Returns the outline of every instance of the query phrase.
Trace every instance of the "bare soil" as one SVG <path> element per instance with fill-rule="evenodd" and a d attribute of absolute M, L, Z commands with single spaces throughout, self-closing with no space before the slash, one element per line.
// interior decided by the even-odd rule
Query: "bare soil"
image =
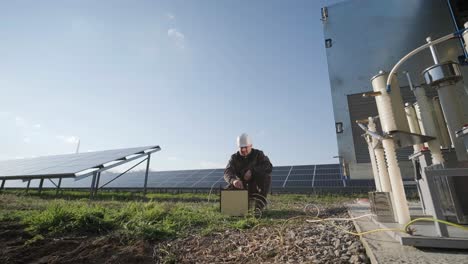
<path fill-rule="evenodd" d="M 24 226 L 14 222 L 6 222 L 0 223 L 0 263 L 122 263 L 126 264 L 141 263 L 365 263 L 369 262 L 359 238 L 345 233 L 333 226 L 307 223 L 304 215 L 292 219 L 280 225 L 261 225 L 245 230 L 227 230 L 203 236 L 197 235 L 191 235 L 187 237 L 157 242 L 153 241 L 139 240 L 130 241 L 122 239 L 115 235 L 99 236 L 84 236 L 72 235 L 68 237 L 44 238 L 35 241 L 28 233 L 24 231 Z M 333 208 L 323 211 L 322 217 L 348 217 L 345 208 Z M 355 230 L 351 222 L 336 222 L 335 224 L 347 230 Z"/>
<path fill-rule="evenodd" d="M 138 263 L 155 263 L 153 256 L 153 245 L 149 242 L 141 240 L 130 243 L 121 241 L 117 237 L 103 236 L 105 237 L 75 236 L 56 238 L 46 238 L 31 243 L 27 243 L 32 237 L 24 230 L 24 226 L 15 223 L 9 222 L 0 224 L 0 263 L 68 263 L 123 263 L 127 264 Z"/>

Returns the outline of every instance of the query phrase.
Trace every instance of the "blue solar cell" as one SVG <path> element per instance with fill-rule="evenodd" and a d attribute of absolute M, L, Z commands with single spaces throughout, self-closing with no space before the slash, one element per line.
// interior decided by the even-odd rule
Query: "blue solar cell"
<path fill-rule="evenodd" d="M 276 166 L 278 167 L 273 167 L 273 171 L 289 171 L 291 168 L 291 166 Z"/>
<path fill-rule="evenodd" d="M 310 174 L 310 175 L 314 174 L 314 170 L 292 170 L 290 174 L 291 175 L 305 175 Z"/>
<path fill-rule="evenodd" d="M 284 181 L 278 181 L 272 180 L 272 182 L 271 186 L 274 187 L 282 187 L 284 183 Z"/>
<path fill-rule="evenodd" d="M 293 170 L 299 169 L 312 170 L 314 169 L 316 165 L 295 165 L 294 167 L 293 165 Z"/>
<path fill-rule="evenodd" d="M 313 175 L 311 174 L 307 175 L 290 175 L 288 179 L 288 181 L 301 180 L 308 180 L 312 181 L 313 177 Z"/>
<path fill-rule="evenodd" d="M 282 180 L 282 181 L 286 180 L 287 176 L 272 176 L 272 180 L 276 180 L 277 181 Z"/>
<path fill-rule="evenodd" d="M 320 164 L 316 165 L 317 167 L 317 169 L 328 169 L 339 168 L 340 166 L 340 164 Z"/>
<path fill-rule="evenodd" d="M 314 187 L 343 187 L 343 181 L 339 180 L 318 180 L 314 181 Z"/>
<path fill-rule="evenodd" d="M 289 179 L 286 183 L 285 187 L 299 187 L 312 188 L 312 181 L 289 181 Z"/>
<path fill-rule="evenodd" d="M 337 180 L 341 179 L 341 175 L 339 174 L 322 174 L 320 175 L 315 175 L 315 180 Z"/>

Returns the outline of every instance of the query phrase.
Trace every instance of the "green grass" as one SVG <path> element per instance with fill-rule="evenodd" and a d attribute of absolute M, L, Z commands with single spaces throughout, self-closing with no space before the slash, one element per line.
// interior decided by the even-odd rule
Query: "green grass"
<path fill-rule="evenodd" d="M 260 220 L 249 216 L 240 218 L 223 216 L 219 211 L 219 195 L 211 195 L 209 203 L 207 194 L 158 194 L 152 193 L 145 196 L 139 194 L 120 192 L 102 192 L 96 200 L 89 201 L 87 192 L 64 192 L 59 198 L 55 198 L 55 192 L 47 191 L 41 195 L 7 191 L 7 193 L 0 194 L 0 222 L 11 221 L 18 221 L 24 224 L 26 230 L 34 237 L 38 239 L 51 236 L 94 234 L 116 234 L 129 239 L 142 238 L 150 240 L 157 240 L 187 236 L 189 234 L 207 234 L 228 229 L 248 229 L 260 224 L 274 225 L 283 223 L 287 218 L 303 214 L 303 206 L 308 203 L 325 204 L 340 203 L 354 199 L 359 196 L 322 195 L 318 196 L 284 194 L 270 196 L 273 205 Z"/>

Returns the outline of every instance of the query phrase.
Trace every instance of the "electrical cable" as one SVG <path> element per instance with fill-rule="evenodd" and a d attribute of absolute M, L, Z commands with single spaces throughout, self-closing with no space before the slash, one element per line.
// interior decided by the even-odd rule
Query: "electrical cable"
<path fill-rule="evenodd" d="M 467 227 L 457 224 L 443 220 L 438 219 L 434 218 L 417 218 L 413 220 L 412 220 L 405 225 L 404 227 L 405 231 L 407 231 L 410 225 L 411 225 L 416 222 L 422 221 L 431 222 L 438 222 L 457 228 L 467 231 L 468 231 L 468 227 Z"/>

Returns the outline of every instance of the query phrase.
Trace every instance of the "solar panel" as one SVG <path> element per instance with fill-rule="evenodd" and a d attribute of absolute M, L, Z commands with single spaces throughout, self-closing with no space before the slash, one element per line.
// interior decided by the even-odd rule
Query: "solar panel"
<path fill-rule="evenodd" d="M 312 186 L 312 180 L 308 181 L 292 181 L 288 180 L 286 183 L 285 187 L 306 187 L 311 188 Z"/>
<path fill-rule="evenodd" d="M 288 171 L 290 170 L 292 166 L 278 166 L 273 168 L 273 172 L 278 171 Z"/>
<path fill-rule="evenodd" d="M 274 190 L 301 189 L 326 188 L 343 187 L 340 164 L 319 164 L 317 165 L 283 166 L 273 167 L 271 188 Z M 223 187 L 227 185 L 223 177 L 225 168 L 218 168 L 216 169 L 190 170 L 166 171 L 150 171 L 148 175 L 148 188 L 157 188 L 206 189 Z M 136 172 L 130 172 L 105 186 L 105 188 L 142 188 L 145 175 L 145 171 L 138 171 Z M 77 182 L 72 179 L 64 179 L 61 186 L 65 188 L 89 187 L 91 182 L 90 178 Z M 365 180 L 346 181 L 347 186 L 368 187 L 373 185 L 373 181 Z M 81 153 L 88 158 L 81 160 L 74 159 L 70 164 L 72 168 L 79 167 L 83 164 L 88 164 L 87 160 L 102 157 L 102 155 L 87 156 Z M 117 173 L 102 172 L 100 186 L 117 176 Z M 17 160 L 15 164 L 24 164 L 26 169 L 31 169 L 38 164 L 40 160 L 37 160 L 33 163 L 22 160 Z M 111 153 L 115 154 L 124 155 L 128 154 L 128 150 L 135 151 L 135 149 L 119 150 L 121 152 L 107 152 L 106 156 Z M 60 171 L 68 166 L 54 166 L 50 171 Z M 60 155 L 45 161 L 62 161 Z M 51 182 L 45 181 L 43 187 L 55 187 Z M 39 185 L 39 180 L 32 182 L 31 187 Z M 0 162 L 0 165 L 5 165 Z"/>
<path fill-rule="evenodd" d="M 301 170 L 297 170 L 293 169 L 290 174 L 291 175 L 295 175 L 297 174 L 302 175 L 306 175 L 308 174 L 313 175 L 314 173 L 314 169 Z"/>
<path fill-rule="evenodd" d="M 290 178 L 289 176 L 288 181 L 303 180 L 308 180 L 312 181 L 313 179 L 313 174 L 308 174 L 310 175 L 290 175 Z"/>
<path fill-rule="evenodd" d="M 338 180 L 321 180 L 317 181 L 318 180 L 314 181 L 314 187 L 344 187 L 343 182 L 344 181 Z"/>
<path fill-rule="evenodd" d="M 313 170 L 316 165 L 295 165 L 294 167 L 293 165 L 293 170 Z"/>
<path fill-rule="evenodd" d="M 115 161 L 119 161 L 131 160 L 130 156 L 136 154 L 142 154 L 154 152 L 160 150 L 159 146 L 149 146 L 144 147 L 121 149 L 72 154 L 49 156 L 25 159 L 0 161 L 0 178 L 11 179 L 19 178 L 48 177 L 74 177 L 76 174 L 89 169 L 101 167 L 108 163 Z"/>

